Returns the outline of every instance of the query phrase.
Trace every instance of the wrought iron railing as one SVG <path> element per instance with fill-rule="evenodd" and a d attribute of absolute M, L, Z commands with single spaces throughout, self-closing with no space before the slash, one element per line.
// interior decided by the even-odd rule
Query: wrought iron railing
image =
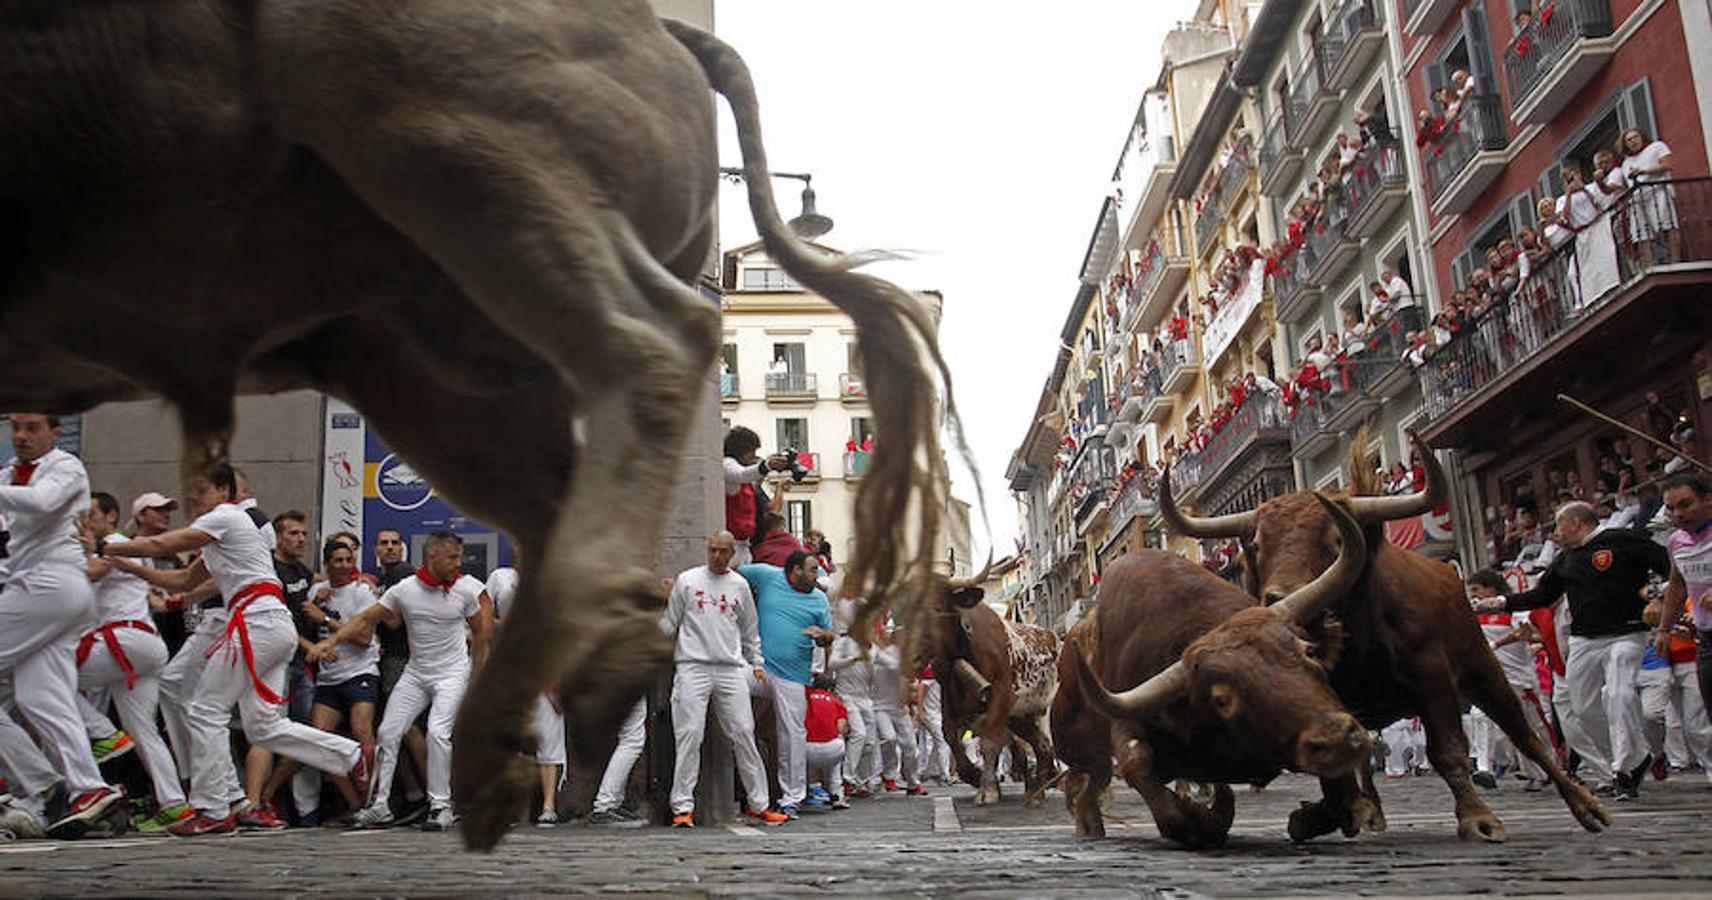
<path fill-rule="evenodd" d="M 736 399 L 740 397 L 740 382 L 737 373 L 726 372 L 720 374 L 720 395 L 723 400 Z"/>
<path fill-rule="evenodd" d="M 1349 202 L 1351 218 L 1358 217 L 1380 196 L 1388 189 L 1406 186 L 1406 179 L 1402 155 L 1398 147 L 1393 144 L 1370 147 L 1358 158 L 1348 183 Z"/>
<path fill-rule="evenodd" d="M 1372 0 L 1346 0 L 1334 13 L 1333 25 L 1326 38 L 1325 54 L 1329 64 L 1328 71 L 1334 71 L 1341 66 L 1345 56 L 1358 41 L 1361 32 L 1377 28 Z"/>
<path fill-rule="evenodd" d="M 1445 126 L 1445 132 L 1422 148 L 1431 196 L 1436 200 L 1442 195 L 1446 187 L 1456 179 L 1480 152 L 1505 149 L 1507 139 L 1499 99 L 1496 95 L 1470 96 L 1463 101 L 1457 118 Z"/>
<path fill-rule="evenodd" d="M 1306 122 L 1308 109 L 1324 90 L 1326 65 L 1324 56 L 1320 48 L 1314 48 L 1309 51 L 1309 56 L 1290 92 L 1291 113 L 1285 122 L 1288 139 L 1293 142 L 1299 137 L 1300 130 Z"/>
<path fill-rule="evenodd" d="M 1215 228 L 1225 217 L 1238 194 L 1237 189 L 1243 177 L 1249 172 L 1253 165 L 1251 144 L 1245 140 L 1232 154 L 1220 172 L 1213 188 L 1204 199 L 1203 204 L 1196 216 L 1195 229 L 1198 251 L 1205 248 Z"/>
<path fill-rule="evenodd" d="M 765 385 L 767 398 L 792 397 L 814 397 L 818 394 L 817 377 L 814 373 L 789 372 L 766 374 Z"/>
<path fill-rule="evenodd" d="M 1259 154 L 1260 174 L 1263 181 L 1269 180 L 1283 159 L 1292 153 L 1286 146 L 1285 127 L 1280 120 L 1289 118 L 1284 114 L 1276 114 L 1265 124 Z"/>
<path fill-rule="evenodd" d="M 1548 0 L 1529 24 L 1516 35 L 1504 52 L 1504 68 L 1512 109 L 1523 105 L 1574 45 L 1583 38 L 1608 36 L 1612 32 L 1613 20 L 1608 0 Z"/>
<path fill-rule="evenodd" d="M 1531 271 L 1530 276 L 1474 323 L 1430 354 L 1420 372 L 1427 417 L 1437 419 L 1548 346 L 1571 327 L 1657 267 L 1676 263 L 1712 261 L 1712 177 L 1639 184 L 1611 209 Z M 1596 245 L 1608 236 L 1615 246 L 1615 266 Z M 1578 258 L 1578 243 L 1586 244 L 1586 266 Z"/>

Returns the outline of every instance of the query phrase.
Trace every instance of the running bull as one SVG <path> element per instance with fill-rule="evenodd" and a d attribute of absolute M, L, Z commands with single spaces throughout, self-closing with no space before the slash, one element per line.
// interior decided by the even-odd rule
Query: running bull
<path fill-rule="evenodd" d="M 1529 729 L 1523 711 L 1466 600 L 1461 582 L 1453 567 L 1387 543 L 1382 532 L 1385 521 L 1423 514 L 1440 507 L 1448 495 L 1448 478 L 1425 443 L 1411 430 L 1408 439 L 1427 470 L 1426 488 L 1416 493 L 1387 497 L 1361 496 L 1372 492 L 1371 465 L 1356 455 L 1348 464 L 1355 477 L 1353 494 L 1337 501 L 1362 525 L 1373 552 L 1359 578 L 1330 602 L 1324 620 L 1310 625 L 1341 646 L 1329 678 L 1339 697 L 1370 730 L 1407 716 L 1419 716 L 1425 728 L 1429 760 L 1453 793 L 1459 836 L 1466 840 L 1504 841 L 1507 830 L 1475 791 L 1461 713 L 1463 702 L 1471 701 L 1495 721 L 1518 749 L 1547 772 L 1576 820 L 1593 833 L 1611 824 L 1609 815 L 1590 793 L 1564 773 L 1550 749 Z M 1178 534 L 1201 538 L 1239 538 L 1247 589 L 1270 604 L 1326 571 L 1336 552 L 1337 517 L 1310 492 L 1299 491 L 1268 501 L 1255 510 L 1210 518 L 1190 516 L 1176 508 L 1167 478 L 1162 478 L 1161 511 L 1169 527 Z M 1336 830 L 1383 829 L 1384 822 L 1369 768 L 1362 767 L 1359 786 L 1354 772 L 1322 776 L 1323 799 L 1299 809 L 1290 822 L 1291 837 L 1302 840 Z M 1358 436 L 1356 453 L 1369 442 Z"/>
<path fill-rule="evenodd" d="M 1235 813 L 1231 783 L 1267 784 L 1286 768 L 1335 779 L 1353 772 L 1371 752 L 1367 733 L 1329 688 L 1322 649 L 1307 642 L 1301 623 L 1312 621 L 1352 585 L 1366 562 L 1365 541 L 1355 521 L 1324 500 L 1340 546 L 1337 559 L 1321 576 L 1268 608 L 1235 586 L 1175 554 L 1151 550 L 1132 552 L 1109 567 L 1102 580 L 1101 601 L 1092 615 L 1069 632 L 1058 665 L 1061 684 L 1051 710 L 1052 733 L 1068 771 L 1063 786 L 1079 836 L 1104 836 L 1100 802 L 1115 770 L 1146 802 L 1163 837 L 1195 849 L 1223 846 Z M 1168 786 L 1175 780 L 1212 785 L 1210 804 Z"/>

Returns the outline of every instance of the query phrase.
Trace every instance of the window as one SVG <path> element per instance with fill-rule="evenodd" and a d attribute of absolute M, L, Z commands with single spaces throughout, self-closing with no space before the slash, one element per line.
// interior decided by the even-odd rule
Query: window
<path fill-rule="evenodd" d="M 738 371 L 738 346 L 734 343 L 725 343 L 722 348 L 722 357 L 724 361 L 727 372 L 734 374 Z"/>
<path fill-rule="evenodd" d="M 799 291 L 803 289 L 778 266 L 750 266 L 743 269 L 741 289 L 747 291 Z"/>
<path fill-rule="evenodd" d="M 862 373 L 861 358 L 860 350 L 856 342 L 852 341 L 846 345 L 847 353 L 846 372 L 853 375 L 860 376 Z"/>
<path fill-rule="evenodd" d="M 776 421 L 776 434 L 779 448 L 794 448 L 800 452 L 806 452 L 808 448 L 808 420 L 804 418 L 782 418 Z"/>
<path fill-rule="evenodd" d="M 798 374 L 806 371 L 806 346 L 801 343 L 774 343 L 773 348 L 773 361 L 784 360 L 789 374 Z"/>
<path fill-rule="evenodd" d="M 812 500 L 787 500 L 785 506 L 784 513 L 789 531 L 800 540 L 804 538 L 807 532 L 813 528 L 812 513 Z"/>
<path fill-rule="evenodd" d="M 1656 136 L 1656 125 L 1648 78 L 1616 90 L 1593 112 L 1576 132 L 1555 151 L 1553 165 L 1539 177 L 1538 188 L 1541 196 L 1556 196 L 1562 194 L 1562 183 L 1559 168 L 1564 162 L 1572 160 L 1590 168 L 1593 156 L 1598 150 L 1613 148 L 1621 132 L 1637 126 L 1650 135 Z"/>
<path fill-rule="evenodd" d="M 872 435 L 873 425 L 870 417 L 851 417 L 850 424 L 849 440 L 855 441 L 859 445 L 868 437 Z"/>
<path fill-rule="evenodd" d="M 1299 341 L 1297 349 L 1297 360 L 1305 358 L 1309 351 L 1309 347 L 1316 341 L 1323 341 L 1322 328 L 1317 324 L 1303 335 Z"/>

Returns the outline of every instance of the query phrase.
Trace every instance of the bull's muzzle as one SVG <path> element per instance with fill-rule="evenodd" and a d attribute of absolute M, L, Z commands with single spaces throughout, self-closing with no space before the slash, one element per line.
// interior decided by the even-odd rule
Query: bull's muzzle
<path fill-rule="evenodd" d="M 1363 762 L 1371 751 L 1371 743 L 1367 732 L 1355 718 L 1346 712 L 1339 711 L 1326 714 L 1314 725 L 1302 732 L 1298 739 L 1296 752 L 1298 769 L 1306 773 L 1323 777 L 1332 777 L 1345 774 Z"/>

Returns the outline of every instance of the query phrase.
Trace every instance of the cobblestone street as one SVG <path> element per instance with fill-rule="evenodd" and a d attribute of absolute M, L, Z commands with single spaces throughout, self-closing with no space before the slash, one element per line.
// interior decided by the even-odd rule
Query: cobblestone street
<path fill-rule="evenodd" d="M 519 827 L 492 856 L 464 853 L 455 837 L 400 830 L 378 832 L 296 831 L 186 841 L 137 838 L 76 843 L 31 842 L 0 847 L 0 892 L 7 896 L 222 896 L 263 893 L 306 895 L 506 895 L 583 892 L 683 895 L 774 895 L 778 894 L 1048 896 L 1213 896 L 1335 894 L 1509 894 L 1704 895 L 1712 890 L 1712 827 L 1706 814 L 1712 788 L 1699 776 L 1648 784 L 1642 801 L 1611 806 L 1616 824 L 1604 836 L 1582 833 L 1552 793 L 1528 794 L 1510 780 L 1489 798 L 1510 829 L 1509 844 L 1471 845 L 1456 840 L 1448 793 L 1436 777 L 1383 782 L 1391 830 L 1383 834 L 1293 846 L 1283 838 L 1285 816 L 1300 800 L 1318 795 L 1315 782 L 1292 775 L 1262 792 L 1240 791 L 1234 839 L 1219 853 L 1191 853 L 1161 842 L 1135 794 L 1120 788 L 1108 814 L 1109 839 L 1078 841 L 1056 792 L 1040 810 L 1025 809 L 1014 790 L 997 807 L 975 807 L 970 788 L 935 789 L 931 798 L 890 797 L 859 803 L 849 812 L 812 814 L 781 829 L 737 825 L 685 832 L 654 828 L 622 832 L 568 824 L 551 831 Z"/>

